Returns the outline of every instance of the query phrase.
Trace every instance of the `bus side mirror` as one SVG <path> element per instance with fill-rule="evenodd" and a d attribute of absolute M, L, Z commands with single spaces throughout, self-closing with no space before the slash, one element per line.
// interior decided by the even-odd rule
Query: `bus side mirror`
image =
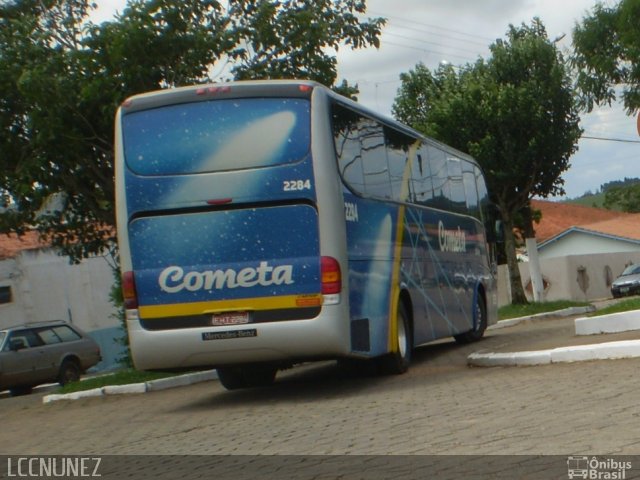
<path fill-rule="evenodd" d="M 488 243 L 504 243 L 504 226 L 501 217 L 499 207 L 493 203 L 489 203 L 486 208 L 485 225 L 486 236 Z"/>

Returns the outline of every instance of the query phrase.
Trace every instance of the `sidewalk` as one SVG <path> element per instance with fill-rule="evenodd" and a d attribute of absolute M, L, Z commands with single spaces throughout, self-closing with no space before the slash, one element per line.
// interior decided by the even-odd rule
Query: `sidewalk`
<path fill-rule="evenodd" d="M 575 319 L 587 316 L 586 312 L 561 311 L 540 316 L 528 317 L 501 322 L 489 329 L 486 336 L 492 337 L 491 347 L 473 352 L 468 358 L 468 364 L 475 366 L 511 366 L 538 365 L 554 363 L 593 360 L 640 357 L 640 330 L 613 333 L 589 335 L 576 335 Z M 594 317 L 598 323 L 606 324 L 613 321 L 614 314 Z M 595 306 L 601 309 L 608 301 Z"/>

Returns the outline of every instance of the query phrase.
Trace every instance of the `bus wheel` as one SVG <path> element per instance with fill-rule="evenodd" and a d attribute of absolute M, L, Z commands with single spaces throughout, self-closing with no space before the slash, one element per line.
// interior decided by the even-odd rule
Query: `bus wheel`
<path fill-rule="evenodd" d="M 486 306 L 483 298 L 480 294 L 476 296 L 475 315 L 474 328 L 467 332 L 454 336 L 455 341 L 460 344 L 468 344 L 479 340 L 482 338 L 487 327 L 487 319 Z"/>
<path fill-rule="evenodd" d="M 264 387 L 273 384 L 277 372 L 277 368 L 269 366 L 244 366 L 222 367 L 217 369 L 217 373 L 221 384 L 228 390 L 232 390 L 244 388 L 259 387 Z"/>
<path fill-rule="evenodd" d="M 413 346 L 412 335 L 412 331 L 407 312 L 403 303 L 399 301 L 397 316 L 397 327 L 396 338 L 397 346 L 396 351 L 380 358 L 382 372 L 388 374 L 400 374 L 404 373 L 408 370 L 411 360 Z"/>

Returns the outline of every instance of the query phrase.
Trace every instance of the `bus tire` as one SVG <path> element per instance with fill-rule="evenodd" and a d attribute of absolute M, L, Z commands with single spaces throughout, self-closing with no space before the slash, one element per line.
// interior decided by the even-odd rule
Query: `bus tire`
<path fill-rule="evenodd" d="M 473 330 L 460 334 L 454 336 L 455 341 L 460 344 L 466 344 L 478 341 L 482 338 L 487 327 L 487 318 L 486 305 L 483 297 L 479 293 L 476 297 L 475 313 L 476 317 Z"/>
<path fill-rule="evenodd" d="M 217 373 L 221 384 L 228 390 L 234 390 L 243 388 L 264 387 L 271 385 L 275 379 L 277 368 L 269 366 L 253 366 L 240 366 L 222 367 L 217 369 Z"/>
<path fill-rule="evenodd" d="M 380 364 L 382 372 L 386 374 L 403 374 L 408 370 L 411 360 L 413 345 L 413 333 L 405 305 L 400 301 L 398 305 L 397 318 L 396 341 L 396 351 L 386 355 L 380 359 Z"/>

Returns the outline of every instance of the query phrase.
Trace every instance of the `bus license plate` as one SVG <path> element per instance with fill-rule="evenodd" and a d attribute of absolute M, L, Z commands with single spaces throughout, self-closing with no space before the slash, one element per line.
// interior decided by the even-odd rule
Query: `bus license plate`
<path fill-rule="evenodd" d="M 212 316 L 211 323 L 212 326 L 219 326 L 234 325 L 245 324 L 249 323 L 249 312 L 224 312 L 226 313 L 215 314 Z"/>

